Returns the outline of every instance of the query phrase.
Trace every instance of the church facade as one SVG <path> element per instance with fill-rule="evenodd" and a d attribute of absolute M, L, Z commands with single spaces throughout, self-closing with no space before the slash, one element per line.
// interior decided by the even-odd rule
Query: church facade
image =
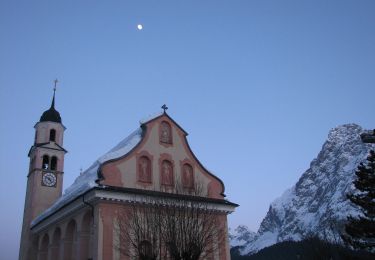
<path fill-rule="evenodd" d="M 131 224 L 122 229 L 118 228 L 124 220 L 127 224 L 135 219 L 144 219 L 146 217 L 133 215 L 137 208 L 168 208 L 172 205 L 180 205 L 177 211 L 179 215 L 183 205 L 190 205 L 186 208 L 194 209 L 195 205 L 200 205 L 196 212 L 204 211 L 200 218 L 207 216 L 215 221 L 208 231 L 208 237 L 213 237 L 203 249 L 200 259 L 230 259 L 227 222 L 227 215 L 233 212 L 238 205 L 225 199 L 223 182 L 204 167 L 191 150 L 187 141 L 187 133 L 165 111 L 157 115 L 141 122 L 140 127 L 108 152 L 96 160 L 91 167 L 81 173 L 72 185 L 62 193 L 64 170 L 64 156 L 67 151 L 63 147 L 64 127 L 59 113 L 55 108 L 55 93 L 49 110 L 45 111 L 35 126 L 35 140 L 28 154 L 30 158 L 19 259 L 55 260 L 60 259 L 99 259 L 171 259 L 171 250 L 161 249 L 157 256 L 152 247 L 161 247 L 162 237 L 149 239 L 145 232 L 141 231 L 143 237 L 138 244 L 130 240 L 136 236 Z M 191 250 L 198 250 L 198 242 L 189 242 Z M 172 244 L 178 250 L 171 238 L 168 243 L 168 249 Z M 131 215 L 122 215 L 118 212 L 127 212 Z M 205 228 L 200 227 L 194 234 L 198 233 Z M 194 217 L 187 217 L 191 222 Z"/>

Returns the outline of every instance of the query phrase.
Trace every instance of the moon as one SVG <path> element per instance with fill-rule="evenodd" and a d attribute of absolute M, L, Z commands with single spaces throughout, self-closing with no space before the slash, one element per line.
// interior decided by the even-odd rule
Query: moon
<path fill-rule="evenodd" d="M 143 29 L 143 25 L 142 24 L 138 24 L 137 26 L 138 30 L 142 30 Z"/>

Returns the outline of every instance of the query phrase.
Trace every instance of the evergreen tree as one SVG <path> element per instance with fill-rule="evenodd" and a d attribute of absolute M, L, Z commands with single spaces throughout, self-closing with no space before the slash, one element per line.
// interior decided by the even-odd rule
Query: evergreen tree
<path fill-rule="evenodd" d="M 360 208 L 362 213 L 356 217 L 352 216 L 348 216 L 348 222 L 345 227 L 345 232 L 342 236 L 343 240 L 355 248 L 360 249 L 365 249 L 375 253 L 375 151 L 370 151 L 366 164 L 361 163 L 358 167 L 355 173 L 357 177 L 353 184 L 357 190 L 347 196 L 349 200 Z"/>

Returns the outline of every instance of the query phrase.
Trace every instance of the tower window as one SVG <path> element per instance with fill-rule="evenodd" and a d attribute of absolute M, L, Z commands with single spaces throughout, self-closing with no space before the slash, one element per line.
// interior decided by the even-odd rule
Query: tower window
<path fill-rule="evenodd" d="M 56 135 L 56 130 L 55 129 L 51 129 L 50 132 L 49 140 L 52 141 L 54 141 L 55 143 Z"/>
<path fill-rule="evenodd" d="M 57 170 L 57 157 L 55 156 L 54 155 L 51 159 L 51 163 L 50 167 L 51 165 L 50 169 L 53 170 Z"/>
<path fill-rule="evenodd" d="M 42 168 L 45 169 L 49 169 L 49 157 L 48 155 L 44 155 L 43 158 Z"/>

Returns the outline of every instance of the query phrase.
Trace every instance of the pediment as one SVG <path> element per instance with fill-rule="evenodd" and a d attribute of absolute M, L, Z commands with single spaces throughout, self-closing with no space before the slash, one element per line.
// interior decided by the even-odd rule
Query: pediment
<path fill-rule="evenodd" d="M 164 113 L 156 117 L 141 123 L 142 132 L 142 139 L 130 152 L 123 156 L 103 163 L 100 169 L 101 177 L 103 177 L 101 184 L 120 187 L 153 190 L 159 190 L 179 181 L 184 183 L 185 176 L 193 176 L 195 182 L 201 183 L 205 188 L 208 197 L 217 198 L 224 198 L 224 184 L 220 179 L 208 171 L 197 158 L 192 151 L 187 140 L 187 132 L 179 125 L 167 114 Z M 165 172 L 172 175 L 173 181 L 168 178 Z M 190 169 L 190 175 L 186 174 L 184 169 Z"/>

